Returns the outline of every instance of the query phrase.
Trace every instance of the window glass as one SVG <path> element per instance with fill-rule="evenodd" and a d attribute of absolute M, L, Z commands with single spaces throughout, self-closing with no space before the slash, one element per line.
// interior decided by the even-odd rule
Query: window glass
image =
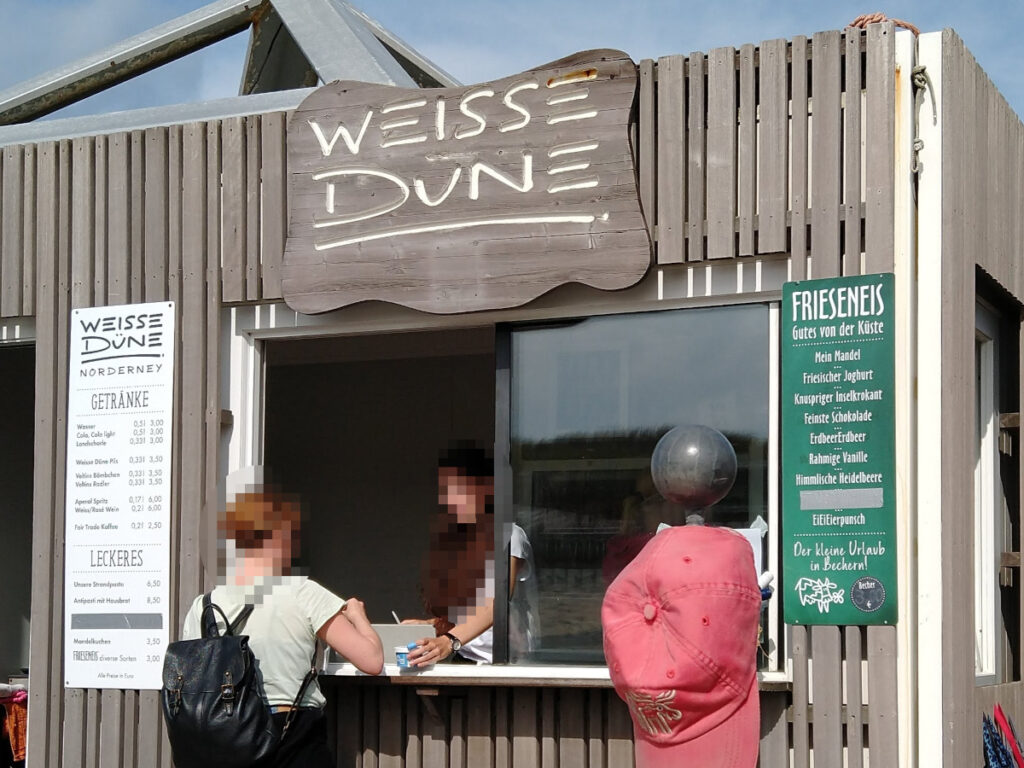
<path fill-rule="evenodd" d="M 599 610 L 605 587 L 649 539 L 659 522 L 679 523 L 685 512 L 660 498 L 650 478 L 650 457 L 659 438 L 676 425 L 701 424 L 723 432 L 737 453 L 737 479 L 730 493 L 707 513 L 710 523 L 745 528 L 759 516 L 767 520 L 767 444 L 769 436 L 769 308 L 763 304 L 590 318 L 564 325 L 516 329 L 512 334 L 511 451 L 514 519 L 532 545 L 532 592 L 526 599 L 536 600 L 528 639 L 515 626 L 515 614 L 510 612 L 509 657 L 513 663 L 604 663 Z"/>

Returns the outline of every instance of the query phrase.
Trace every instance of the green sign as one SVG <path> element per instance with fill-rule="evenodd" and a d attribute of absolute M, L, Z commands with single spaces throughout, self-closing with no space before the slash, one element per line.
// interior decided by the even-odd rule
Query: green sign
<path fill-rule="evenodd" d="M 795 624 L 857 625 L 896 623 L 897 591 L 895 512 L 894 339 L 894 285 L 891 273 L 788 283 L 782 289 L 782 497 L 783 595 L 785 622 Z"/>

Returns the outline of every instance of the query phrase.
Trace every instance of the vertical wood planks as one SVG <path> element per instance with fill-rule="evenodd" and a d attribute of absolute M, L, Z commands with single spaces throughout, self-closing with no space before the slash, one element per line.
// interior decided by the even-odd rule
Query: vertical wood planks
<path fill-rule="evenodd" d="M 586 692 L 586 715 L 587 719 L 588 763 L 589 768 L 606 768 L 606 746 L 604 742 L 604 728 L 605 724 L 604 709 L 604 691 L 600 689 L 591 689 Z"/>
<path fill-rule="evenodd" d="M 537 688 L 513 688 L 510 692 L 513 707 L 512 718 L 512 768 L 533 768 L 540 763 L 540 746 L 538 722 L 539 698 Z"/>
<path fill-rule="evenodd" d="M 287 218 L 286 117 L 284 113 L 277 112 L 264 115 L 262 119 L 261 147 L 262 157 L 261 171 L 262 175 L 262 244 L 261 254 L 262 296 L 266 299 L 280 299 L 282 295 L 281 286 L 281 273 L 287 228 Z"/>
<path fill-rule="evenodd" d="M 735 254 L 735 236 L 737 157 L 736 151 L 737 133 L 736 56 L 734 48 L 725 47 L 712 50 L 707 59 L 707 127 L 706 140 L 707 258 L 732 258 Z"/>
<path fill-rule="evenodd" d="M 791 193 L 790 201 L 791 213 L 790 247 L 792 280 L 804 280 L 807 276 L 807 248 L 806 219 L 808 199 L 808 97 L 807 42 L 806 37 L 798 36 L 793 38 L 791 48 L 791 123 L 790 127 L 791 143 L 790 155 Z"/>
<path fill-rule="evenodd" d="M 741 47 L 739 57 L 739 110 L 737 199 L 738 217 L 738 256 L 749 256 L 755 254 L 755 220 L 757 189 L 757 107 L 756 98 L 757 78 L 755 64 L 755 48 L 751 43 Z"/>
<path fill-rule="evenodd" d="M 701 261 L 704 257 L 705 214 L 706 134 L 705 60 L 703 53 L 693 52 L 688 58 L 687 98 L 688 104 L 688 148 L 686 177 L 687 181 L 687 226 L 686 230 L 687 242 L 686 261 Z"/>
<path fill-rule="evenodd" d="M 787 42 L 782 39 L 761 42 L 759 65 L 760 125 L 760 146 L 757 156 L 758 231 L 757 235 L 758 253 L 778 253 L 786 250 L 786 214 L 789 208 L 788 192 L 789 156 L 789 91 L 787 85 Z"/>
<path fill-rule="evenodd" d="M 892 271 L 895 230 L 894 206 L 895 80 L 895 45 L 893 23 L 867 25 L 867 43 L 865 129 L 866 164 L 865 169 L 866 197 L 865 248 L 865 271 L 869 273 Z M 922 115 L 930 115 L 930 105 L 923 104 Z"/>
<path fill-rule="evenodd" d="M 841 717 L 842 695 L 842 668 L 840 636 L 839 628 L 834 626 L 814 626 L 811 630 L 811 640 L 813 679 L 813 739 L 814 761 L 816 765 L 842 765 L 842 721 Z"/>
<path fill-rule="evenodd" d="M 39 234 L 36 244 L 36 346 L 32 538 L 32 558 L 30 614 L 31 628 L 29 658 L 30 679 L 29 692 L 29 708 L 33 715 L 28 735 L 27 752 L 33 756 L 43 756 L 34 765 L 56 765 L 56 746 L 61 740 L 59 711 L 53 694 L 62 688 L 64 679 L 54 678 L 53 627 L 51 623 L 56 611 L 52 557 L 58 536 L 54 511 L 56 492 L 56 449 L 60 434 L 57 429 L 58 411 L 61 406 L 56 396 L 57 356 L 57 246 L 58 148 L 54 142 L 38 145 L 37 164 L 36 226 Z"/>
<path fill-rule="evenodd" d="M 206 128 L 201 122 L 186 125 L 182 136 L 181 156 L 184 166 L 175 173 L 183 179 L 181 253 L 181 302 L 178 313 L 183 341 L 180 358 L 180 387 L 181 403 L 179 420 L 181 452 L 179 507 L 179 617 L 183 615 L 202 588 L 202 574 L 200 565 L 201 517 L 204 511 L 206 458 L 204 431 L 206 420 L 206 387 L 209 361 L 206 348 L 206 320 L 208 312 L 206 290 L 207 265 L 204 250 L 207 241 L 205 208 L 207 197 L 206 164 Z"/>
<path fill-rule="evenodd" d="M 587 768 L 586 738 L 586 722 L 584 708 L 584 692 L 579 689 L 568 689 L 560 692 L 559 711 L 559 748 L 560 768 Z"/>
<path fill-rule="evenodd" d="M 844 229 L 842 267 L 842 275 L 861 274 L 861 94 L 862 90 L 861 75 L 861 55 L 862 31 L 853 27 L 846 29 L 844 66 L 845 78 L 845 104 L 843 112 L 843 210 Z"/>
<path fill-rule="evenodd" d="M 98 763 L 100 768 L 129 768 L 135 764 L 124 762 L 124 748 L 123 735 L 125 723 L 125 692 L 118 690 L 103 690 L 101 694 L 102 718 L 99 724 L 99 759 Z"/>
<path fill-rule="evenodd" d="M 808 723 L 809 686 L 808 681 L 808 631 L 806 626 L 790 626 L 790 643 L 793 667 L 792 700 L 792 734 L 793 768 L 810 768 L 810 745 Z"/>
<path fill-rule="evenodd" d="M 261 159 L 260 116 L 252 115 L 245 119 L 246 140 L 245 145 L 245 214 L 246 218 L 245 231 L 245 299 L 252 301 L 259 299 L 260 295 L 259 285 L 261 249 L 260 215 L 261 195 L 260 189 L 261 173 Z"/>
<path fill-rule="evenodd" d="M 639 63 L 639 113 L 637 134 L 639 146 L 639 156 L 638 169 L 641 207 L 653 244 L 656 239 L 657 205 L 657 114 L 656 107 L 657 101 L 654 62 L 648 58 Z"/>
<path fill-rule="evenodd" d="M 759 767 L 764 768 L 779 768 L 790 765 L 788 727 L 786 715 L 787 705 L 787 695 L 783 693 L 762 693 L 760 702 L 761 708 L 761 723 L 759 757 Z"/>
<path fill-rule="evenodd" d="M 472 687 L 468 694 L 467 717 L 467 766 L 473 766 L 482 765 L 487 766 L 491 765 L 494 758 L 494 749 L 491 737 L 493 731 L 491 718 L 492 716 L 494 695 L 493 691 L 483 687 Z"/>
<path fill-rule="evenodd" d="M 508 689 L 496 689 L 494 703 L 494 768 L 512 768 L 512 748 L 510 732 L 510 702 L 511 696 Z"/>
<path fill-rule="evenodd" d="M 247 244 L 246 222 L 246 133 L 244 118 L 229 118 L 221 123 L 222 183 L 222 297 L 225 302 L 242 301 L 245 297 L 245 252 Z"/>
<path fill-rule="evenodd" d="M 605 691 L 605 695 L 607 699 L 607 723 L 606 738 L 608 754 L 608 765 L 612 768 L 632 768 L 635 763 L 632 720 L 626 705 L 613 690 Z"/>
<path fill-rule="evenodd" d="M 108 171 L 108 136 L 97 136 L 94 140 L 94 181 L 93 204 L 94 237 L 93 252 L 93 302 L 98 305 L 107 305 L 108 241 L 108 193 L 109 186 Z"/>
<path fill-rule="evenodd" d="M 93 200 L 95 191 L 93 177 L 94 141 L 90 138 L 72 139 L 71 216 L 71 270 L 72 274 L 71 297 L 73 308 L 91 307 L 94 303 L 93 292 L 94 207 Z"/>
<path fill-rule="evenodd" d="M 63 733 L 58 735 L 58 739 L 63 760 L 63 768 L 85 768 L 86 740 L 86 691 L 82 689 L 62 689 L 64 697 L 64 714 Z"/>
<path fill-rule="evenodd" d="M 168 252 L 168 131 L 164 128 L 153 128 L 145 131 L 144 261 L 144 301 L 163 301 L 167 295 Z"/>
<path fill-rule="evenodd" d="M 847 754 L 846 768 L 863 768 L 863 724 L 861 707 L 863 703 L 862 688 L 862 670 L 861 665 L 863 652 L 862 643 L 863 627 L 849 626 L 844 629 L 845 652 L 846 728 Z"/>
<path fill-rule="evenodd" d="M 685 59 L 681 56 L 671 56 L 658 59 L 657 102 L 657 201 L 655 209 L 657 220 L 657 260 L 659 264 L 681 263 L 684 259 L 685 237 L 685 188 L 687 167 L 686 154 L 686 102 Z"/>
<path fill-rule="evenodd" d="M 539 736 L 540 758 L 540 768 L 558 768 L 558 700 L 557 691 L 552 689 L 543 689 L 540 693 L 541 699 L 540 714 L 541 722 Z"/>
<path fill-rule="evenodd" d="M 131 239 L 130 159 L 131 136 L 125 133 L 118 133 L 107 136 L 108 181 L 107 194 L 107 269 L 106 288 L 108 304 L 115 305 L 127 303 L 129 299 Z"/>
<path fill-rule="evenodd" d="M 401 715 L 403 711 L 403 692 L 397 688 L 382 688 L 380 694 L 380 704 L 381 712 L 385 715 L 380 718 L 380 735 L 379 768 L 403 768 L 404 742 L 406 731 L 406 721 Z"/>
<path fill-rule="evenodd" d="M 2 156 L 0 199 L 0 277 L 2 281 L 0 288 L 0 316 L 10 317 L 22 315 L 23 265 L 23 232 L 24 220 L 22 191 L 24 178 L 24 166 L 23 149 L 19 146 L 8 146 L 3 149 Z"/>
<path fill-rule="evenodd" d="M 22 240 L 22 314 L 26 316 L 35 315 L 36 269 L 36 160 L 37 145 L 27 145 L 24 149 L 24 168 L 22 206 L 23 219 Z"/>
<path fill-rule="evenodd" d="M 129 302 L 136 303 L 145 301 L 144 295 L 144 262 L 146 199 L 147 195 L 145 171 L 146 153 L 146 137 L 142 131 L 133 131 L 130 135 L 130 204 L 128 218 L 131 227 L 130 240 L 131 253 L 129 274 L 130 278 Z"/>
<path fill-rule="evenodd" d="M 868 664 L 869 736 L 872 765 L 887 765 L 896 764 L 899 752 L 898 732 L 897 669 L 897 637 L 896 626 L 869 626 L 867 630 Z"/>
<path fill-rule="evenodd" d="M 841 34 L 837 31 L 816 33 L 813 38 L 812 77 L 813 89 L 811 147 L 812 166 L 811 179 L 812 224 L 811 247 L 813 276 L 817 278 L 837 276 L 839 272 L 840 167 L 841 134 L 840 77 Z"/>

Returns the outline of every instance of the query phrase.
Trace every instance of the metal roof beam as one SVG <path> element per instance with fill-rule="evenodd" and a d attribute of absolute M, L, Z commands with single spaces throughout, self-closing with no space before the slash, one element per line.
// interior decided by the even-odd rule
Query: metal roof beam
<path fill-rule="evenodd" d="M 145 129 L 152 127 L 207 121 L 265 113 L 293 110 L 315 90 L 309 88 L 231 97 L 203 102 L 146 108 L 135 110 L 51 120 L 4 126 L 0 126 L 0 147 L 17 144 L 31 143 Z"/>
<path fill-rule="evenodd" d="M 18 84 L 0 93 L 0 126 L 30 121 L 76 102 L 246 29 L 252 22 L 254 15 L 267 0 L 219 0 L 77 61 Z"/>
<path fill-rule="evenodd" d="M 416 83 L 358 16 L 345 4 L 331 0 L 273 0 L 273 6 L 323 83 L 344 79 L 406 87 L 416 87 Z"/>
<path fill-rule="evenodd" d="M 440 87 L 453 87 L 461 85 L 459 81 L 425 57 L 360 9 L 346 2 L 345 4 L 353 14 L 364 22 L 374 35 L 380 41 L 389 49 L 426 75 Z M 414 73 L 414 79 L 420 80 Z"/>

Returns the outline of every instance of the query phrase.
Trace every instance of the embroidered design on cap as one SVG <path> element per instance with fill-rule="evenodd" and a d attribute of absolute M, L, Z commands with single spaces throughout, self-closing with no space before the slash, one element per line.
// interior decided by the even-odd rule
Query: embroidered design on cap
<path fill-rule="evenodd" d="M 672 732 L 672 724 L 682 719 L 682 711 L 670 706 L 675 694 L 673 690 L 653 695 L 631 691 L 626 692 L 627 703 L 634 716 L 635 722 L 651 735 L 663 734 L 667 735 Z"/>

